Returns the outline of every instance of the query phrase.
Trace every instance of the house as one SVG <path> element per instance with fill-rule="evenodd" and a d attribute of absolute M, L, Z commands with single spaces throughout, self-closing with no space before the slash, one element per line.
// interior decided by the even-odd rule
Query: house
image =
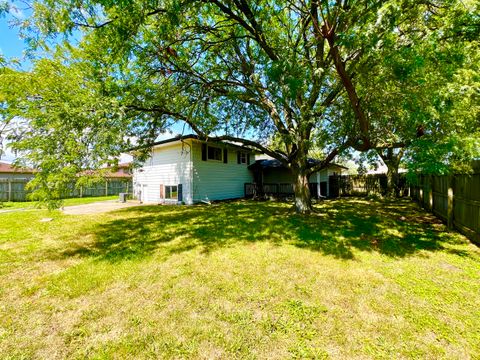
<path fill-rule="evenodd" d="M 279 161 L 272 159 L 265 159 L 265 156 L 250 148 L 229 142 L 207 141 L 200 140 L 197 135 L 186 135 L 156 142 L 151 149 L 151 154 L 141 167 L 133 170 L 133 188 L 134 196 L 145 203 L 180 203 L 189 204 L 219 200 L 242 198 L 249 195 L 248 190 L 253 183 L 257 183 L 257 189 L 263 185 L 272 188 L 272 184 L 284 185 L 289 184 L 291 189 L 291 177 L 288 169 L 282 167 Z M 328 196 L 328 176 L 342 171 L 343 167 L 335 165 L 316 174 L 312 175 L 311 180 L 315 187 L 314 196 L 319 195 L 323 185 L 325 192 L 321 194 Z"/>
<path fill-rule="evenodd" d="M 7 201 L 26 201 L 26 194 L 24 190 L 25 186 L 34 176 L 35 171 L 32 169 L 15 167 L 8 163 L 4 162 L 0 162 L 0 202 Z"/>
<path fill-rule="evenodd" d="M 0 162 L 0 179 L 7 181 L 7 180 L 14 181 L 16 180 L 21 181 L 27 181 L 31 180 L 34 176 L 34 170 L 29 168 L 19 168 L 5 162 Z"/>
<path fill-rule="evenodd" d="M 131 162 L 127 162 L 125 163 L 119 163 L 116 167 L 116 169 L 112 169 L 108 172 L 103 175 L 107 179 L 112 180 L 116 179 L 121 180 L 119 179 L 131 180 L 132 178 Z"/>
<path fill-rule="evenodd" d="M 182 202 L 186 204 L 191 204 L 204 201 L 219 200 L 244 197 L 244 184 L 252 181 L 252 175 L 247 166 L 253 161 L 255 154 L 252 150 L 235 144 L 223 142 L 208 142 L 200 141 L 196 135 L 187 135 L 156 142 L 151 149 L 151 155 L 140 169 L 134 169 L 133 178 L 134 195 L 140 200 L 149 203 L 173 203 Z"/>

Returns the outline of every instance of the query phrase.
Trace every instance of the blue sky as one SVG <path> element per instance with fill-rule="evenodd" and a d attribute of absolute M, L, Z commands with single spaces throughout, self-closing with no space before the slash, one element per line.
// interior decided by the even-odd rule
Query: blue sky
<path fill-rule="evenodd" d="M 0 52 L 7 60 L 14 58 L 18 60 L 20 68 L 24 70 L 29 70 L 31 67 L 31 62 L 25 57 L 26 43 L 21 39 L 18 28 L 12 26 L 13 17 L 9 15 L 6 16 L 0 16 Z M 189 126 L 184 126 L 180 122 L 171 127 L 171 133 L 166 133 L 159 136 L 158 140 L 169 138 L 183 132 L 184 134 L 193 133 Z M 25 10 L 21 9 L 19 3 L 10 1 L 10 4 L 14 6 L 11 9 L 12 13 L 18 18 L 22 18 L 26 15 Z M 15 155 L 9 151 L 7 147 L 6 153 L 1 156 L 0 160 L 12 161 L 15 159 Z M 128 157 L 122 157 L 122 161 L 129 161 Z"/>
<path fill-rule="evenodd" d="M 12 27 L 11 20 L 12 22 L 13 18 L 10 14 L 6 16 L 0 16 L 0 52 L 7 58 L 16 58 L 21 61 L 22 68 L 27 70 L 30 66 L 30 61 L 23 59 L 24 55 L 24 51 L 26 47 L 24 42 L 19 35 L 18 28 Z M 14 15 L 20 18 L 24 17 L 24 12 L 13 3 L 12 11 Z"/>
<path fill-rule="evenodd" d="M 21 67 L 24 69 L 28 69 L 30 66 L 30 62 L 22 59 L 24 55 L 25 44 L 20 37 L 17 29 L 12 27 L 9 22 L 12 20 L 11 16 L 0 16 L 0 52 L 6 59 L 17 58 L 21 63 Z M 7 149 L 6 154 L 1 157 L 1 160 L 13 161 L 16 157 Z M 17 15 L 22 16 L 21 12 L 17 12 Z"/>

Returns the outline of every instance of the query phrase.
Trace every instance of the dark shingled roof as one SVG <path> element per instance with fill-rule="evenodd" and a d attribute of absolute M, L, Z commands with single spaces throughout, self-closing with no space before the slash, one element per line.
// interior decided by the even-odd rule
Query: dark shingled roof
<path fill-rule="evenodd" d="M 172 138 L 154 142 L 152 145 L 153 147 L 156 146 L 185 140 L 192 139 L 204 142 L 215 143 L 226 145 L 232 147 L 251 152 L 258 152 L 255 149 L 239 144 L 224 140 L 220 141 L 212 139 L 202 140 L 198 135 L 192 134 L 188 134 L 186 135 L 178 135 Z M 134 148 L 128 150 L 128 151 L 139 150 L 139 146 Z"/>
<path fill-rule="evenodd" d="M 248 168 L 252 170 L 259 169 L 266 170 L 264 169 L 285 168 L 285 167 L 279 160 L 275 159 L 263 159 L 261 160 L 257 160 L 252 164 L 248 167 Z M 309 157 L 308 162 L 309 165 L 313 165 L 317 164 L 321 162 L 321 160 L 310 158 Z M 345 169 L 349 169 L 344 166 L 333 163 L 330 163 L 329 167 L 330 166 L 336 166 Z"/>

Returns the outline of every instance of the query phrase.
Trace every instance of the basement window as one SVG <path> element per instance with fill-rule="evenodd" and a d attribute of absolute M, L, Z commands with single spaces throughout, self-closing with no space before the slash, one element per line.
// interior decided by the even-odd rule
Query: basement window
<path fill-rule="evenodd" d="M 176 185 L 172 185 L 174 186 L 165 186 L 165 199 L 172 199 L 177 200 L 178 196 L 178 186 Z"/>

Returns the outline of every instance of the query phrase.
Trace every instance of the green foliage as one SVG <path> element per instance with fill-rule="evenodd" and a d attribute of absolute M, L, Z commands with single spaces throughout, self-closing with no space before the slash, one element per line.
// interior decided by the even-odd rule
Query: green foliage
<path fill-rule="evenodd" d="M 134 137 L 139 147 L 150 145 L 159 134 L 175 122 L 186 122 L 194 131 L 206 136 L 223 135 L 234 141 L 247 143 L 279 159 L 302 175 L 314 170 L 306 166 L 306 159 L 314 149 L 321 149 L 328 162 L 351 147 L 362 151 L 409 144 L 417 137 L 419 127 L 430 134 L 432 141 L 444 142 L 452 132 L 452 125 L 467 107 L 461 95 L 464 84 L 461 71 L 472 71 L 471 78 L 478 76 L 478 25 L 478 5 L 475 1 L 441 0 L 422 2 L 407 0 L 337 2 L 323 1 L 310 3 L 272 0 L 232 2 L 208 1 L 63 1 L 42 0 L 33 2 L 33 15 L 23 23 L 23 34 L 33 48 L 50 49 L 50 40 L 65 40 L 52 59 L 39 61 L 30 75 L 20 74 L 17 79 L 25 89 L 8 90 L 10 116 L 21 116 L 32 121 L 31 138 L 16 145 L 18 149 L 30 153 L 30 161 L 52 169 L 50 175 L 71 163 L 71 155 L 77 150 L 85 166 L 97 167 L 126 148 L 124 139 Z M 47 165 L 49 159 L 41 160 L 46 147 L 59 158 L 58 165 Z M 68 177 L 64 174 L 57 178 L 39 180 L 36 185 L 43 188 Z M 43 128 L 50 130 L 52 141 L 41 141 Z M 91 128 L 98 134 L 76 144 Z M 70 175 L 80 167 L 76 165 L 63 171 Z M 52 72 L 55 80 L 43 79 Z M 42 197 L 56 188 L 51 185 Z M 28 82 L 35 80 L 35 85 L 31 90 Z M 473 85 L 471 92 L 472 101 L 476 91 Z M 58 104 L 51 115 L 52 103 Z M 474 132 L 479 125 L 473 121 Z M 67 116 L 71 121 L 59 121 Z"/>
<path fill-rule="evenodd" d="M 8 103 L 7 115 L 16 125 L 16 132 L 9 133 L 12 149 L 22 154 L 22 161 L 35 166 L 39 171 L 29 185 L 35 191 L 34 200 L 52 201 L 59 199 L 69 182 L 78 180 L 81 172 L 87 169 L 93 170 L 98 169 L 112 162 L 113 157 L 119 154 L 124 142 L 121 109 L 114 98 L 99 97 L 101 84 L 97 81 L 91 81 L 84 63 L 65 65 L 59 60 L 49 60 L 45 59 L 36 62 L 32 72 L 21 72 L 7 71 L 0 75 L 0 101 Z"/>

